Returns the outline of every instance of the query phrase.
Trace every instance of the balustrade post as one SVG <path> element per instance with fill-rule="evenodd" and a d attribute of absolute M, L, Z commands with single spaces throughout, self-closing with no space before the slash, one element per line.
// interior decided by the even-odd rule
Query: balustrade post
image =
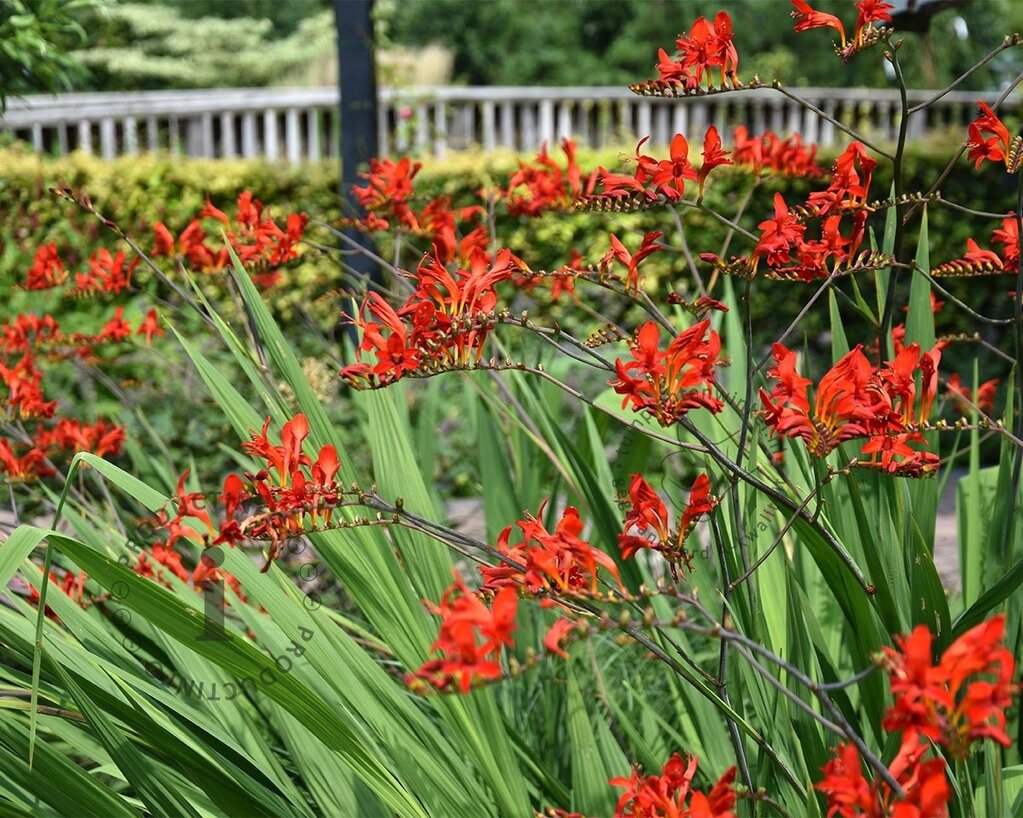
<path fill-rule="evenodd" d="M 242 117 L 242 153 L 245 158 L 253 158 L 257 155 L 258 149 L 255 113 L 251 111 L 245 111 Z"/>
<path fill-rule="evenodd" d="M 689 112 L 689 105 L 688 101 L 677 101 L 672 104 L 672 135 L 679 133 L 688 134 Z"/>
<path fill-rule="evenodd" d="M 124 145 L 125 153 L 130 156 L 138 155 L 138 125 L 136 117 L 130 116 L 125 118 L 123 123 Z"/>
<path fill-rule="evenodd" d="M 307 113 L 308 143 L 308 160 L 315 162 L 321 160 L 321 147 L 320 142 L 321 130 L 321 121 L 320 110 L 316 108 L 310 108 Z"/>
<path fill-rule="evenodd" d="M 427 151 L 429 146 L 429 108 L 425 102 L 421 102 L 416 106 L 415 139 L 415 145 L 417 153 L 423 153 Z"/>
<path fill-rule="evenodd" d="M 573 133 L 572 122 L 572 102 L 566 100 L 559 103 L 558 107 L 557 122 L 557 130 L 556 137 L 559 142 L 564 139 L 571 138 Z"/>
<path fill-rule="evenodd" d="M 200 134 L 201 156 L 205 158 L 213 158 L 215 154 L 212 113 L 207 112 L 202 114 L 200 121 Z"/>
<path fill-rule="evenodd" d="M 823 147 L 831 147 L 835 142 L 835 126 L 831 121 L 823 120 L 821 124 L 819 139 L 819 144 Z M 835 117 L 836 107 L 834 99 L 830 98 L 823 102 L 822 110 L 831 117 Z"/>
<path fill-rule="evenodd" d="M 434 114 L 434 154 L 436 158 L 441 159 L 445 158 L 447 153 L 447 111 L 445 102 L 442 100 L 437 100 L 435 105 Z"/>
<path fill-rule="evenodd" d="M 301 133 L 298 110 L 293 107 L 287 109 L 285 116 L 285 122 L 286 154 L 288 162 L 292 165 L 299 165 L 302 156 L 301 143 Z"/>
<path fill-rule="evenodd" d="M 263 115 L 264 137 L 263 150 L 265 158 L 269 161 L 276 161 L 279 156 L 278 129 L 277 124 L 277 112 L 273 109 L 267 109 Z"/>
<path fill-rule="evenodd" d="M 540 142 L 549 144 L 553 141 L 554 133 L 554 105 L 552 100 L 545 99 L 540 102 L 539 109 L 539 120 Z"/>
<path fill-rule="evenodd" d="M 520 150 L 527 152 L 536 150 L 538 146 L 536 130 L 536 123 L 534 107 L 532 103 L 528 101 L 523 101 L 521 109 L 521 140 Z"/>
<path fill-rule="evenodd" d="M 483 149 L 487 151 L 493 151 L 496 146 L 496 113 L 494 101 L 483 101 L 481 108 Z"/>
<path fill-rule="evenodd" d="M 86 119 L 81 119 L 78 124 L 78 149 L 84 153 L 90 155 L 92 154 L 92 145 L 91 122 Z"/>
<path fill-rule="evenodd" d="M 513 150 L 516 148 L 515 130 L 515 113 L 512 101 L 506 101 L 501 104 L 501 147 L 507 148 Z"/>
<path fill-rule="evenodd" d="M 227 111 L 220 114 L 221 138 L 221 154 L 224 159 L 235 159 L 237 152 L 234 125 L 234 113 Z"/>

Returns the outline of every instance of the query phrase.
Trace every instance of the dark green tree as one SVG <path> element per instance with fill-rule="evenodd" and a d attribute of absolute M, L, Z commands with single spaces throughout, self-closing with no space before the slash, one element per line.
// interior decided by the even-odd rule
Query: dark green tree
<path fill-rule="evenodd" d="M 0 0 L 0 111 L 5 110 L 8 97 L 31 93 L 54 93 L 70 89 L 73 81 L 83 76 L 84 70 L 79 61 L 70 54 L 71 49 L 86 41 L 86 33 L 79 21 L 82 15 L 102 8 L 102 0 Z"/>
<path fill-rule="evenodd" d="M 817 30 L 795 34 L 787 0 L 492 0 L 482 3 L 459 0 L 402 0 L 389 6 L 388 32 L 394 43 L 409 45 L 442 44 L 453 51 L 456 80 L 470 84 L 573 85 L 619 84 L 653 76 L 658 43 L 671 52 L 675 37 L 701 15 L 710 17 L 723 8 L 732 15 L 741 58 L 740 75 L 747 78 L 758 72 L 765 81 L 776 77 L 794 85 L 883 86 L 892 81 L 885 75 L 882 61 L 860 56 L 843 65 L 828 48 L 831 31 Z M 1023 5 L 1015 0 L 973 0 L 958 8 L 946 8 L 934 14 L 926 31 L 906 31 L 902 36 L 908 83 L 915 88 L 943 86 L 970 67 L 988 47 L 1023 24 Z M 1019 55 L 1009 51 L 965 83 L 963 89 L 995 87 L 1023 66 Z M 851 29 L 857 13 L 851 0 L 819 0 L 812 5 L 841 17 Z"/>

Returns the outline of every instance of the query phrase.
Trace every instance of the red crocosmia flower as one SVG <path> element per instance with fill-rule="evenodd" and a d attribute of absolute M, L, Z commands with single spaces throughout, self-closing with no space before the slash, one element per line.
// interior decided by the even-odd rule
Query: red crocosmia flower
<path fill-rule="evenodd" d="M 672 139 L 669 150 L 669 159 L 661 160 L 639 153 L 640 149 L 649 137 L 644 137 L 636 147 L 637 167 L 634 179 L 642 185 L 651 185 L 654 193 L 662 195 L 670 201 L 679 201 L 684 194 L 686 180 L 695 180 L 698 174 L 689 161 L 689 145 L 683 134 L 676 134 Z"/>
<path fill-rule="evenodd" d="M 1004 712 L 1019 688 L 1013 681 L 1015 662 L 1011 652 L 1002 644 L 1005 630 L 1005 616 L 999 615 L 965 632 L 945 650 L 936 665 L 933 661 L 932 646 L 933 636 L 925 626 L 918 626 L 909 636 L 896 638 L 897 649 L 884 648 L 885 665 L 889 673 L 894 703 L 885 714 L 884 727 L 888 730 L 914 731 L 948 748 L 955 758 L 965 758 L 973 741 L 989 737 L 1007 747 L 1012 743 L 1005 731 L 1006 721 Z"/>
<path fill-rule="evenodd" d="M 67 272 L 62 261 L 57 252 L 56 243 L 40 246 L 35 255 L 32 264 L 27 273 L 26 278 L 21 286 L 25 289 L 32 290 L 50 289 L 59 286 L 67 277 Z"/>
<path fill-rule="evenodd" d="M 46 450 L 60 450 L 72 452 L 90 452 L 100 457 L 119 455 L 125 439 L 125 430 L 123 426 L 117 426 L 101 419 L 92 424 L 69 418 L 60 418 L 51 429 L 39 428 L 34 437 L 37 447 Z"/>
<path fill-rule="evenodd" d="M 146 340 L 146 345 L 150 347 L 153 336 L 164 336 L 164 330 L 160 327 L 159 318 L 155 309 L 150 309 L 136 331 L 136 335 L 144 335 Z"/>
<path fill-rule="evenodd" d="M 206 196 L 206 204 L 200 211 L 198 215 L 199 219 L 208 218 L 213 218 L 222 223 L 226 228 L 231 229 L 231 223 L 226 213 L 213 205 L 209 195 Z M 247 204 L 251 204 L 251 194 L 247 195 L 248 200 Z M 241 194 L 244 198 L 248 192 Z"/>
<path fill-rule="evenodd" d="M 652 189 L 648 189 L 633 175 L 610 173 L 602 167 L 598 167 L 594 175 L 595 182 L 601 184 L 601 192 L 593 197 L 600 198 L 619 199 L 633 197 L 640 197 L 646 200 L 652 200 L 656 198 L 656 194 Z"/>
<path fill-rule="evenodd" d="M 537 216 L 546 210 L 565 207 L 578 197 L 582 191 L 581 172 L 576 161 L 576 146 L 572 140 L 564 139 L 561 146 L 567 158 L 567 167 L 565 171 L 549 156 L 546 143 L 542 147 L 532 166 L 520 163 L 519 170 L 510 177 L 507 187 L 502 192 L 502 196 L 507 200 L 509 213 L 515 215 Z M 518 188 L 525 188 L 524 194 Z"/>
<path fill-rule="evenodd" d="M 837 159 L 832 169 L 832 177 L 828 188 L 823 191 L 815 191 L 808 196 L 807 204 L 816 210 L 817 215 L 824 216 L 837 211 L 856 211 L 866 204 L 872 177 L 877 161 L 867 153 L 866 149 L 860 142 L 852 142 Z"/>
<path fill-rule="evenodd" d="M 959 414 L 968 415 L 974 411 L 974 406 L 982 412 L 989 413 L 993 411 L 995 397 L 999 379 L 989 380 L 979 385 L 976 398 L 975 399 L 970 388 L 960 383 L 959 374 L 952 374 L 947 380 L 947 391 L 955 409 Z"/>
<path fill-rule="evenodd" d="M 746 167 L 759 176 L 764 170 L 787 176 L 810 177 L 821 176 L 821 170 L 816 164 L 816 146 L 805 146 L 799 135 L 795 134 L 783 140 L 770 131 L 755 137 L 751 136 L 745 126 L 738 126 L 733 133 L 732 160 L 738 166 Z"/>
<path fill-rule="evenodd" d="M 1004 262 L 1003 269 L 1008 272 L 1017 272 L 1020 257 L 1018 227 L 1015 214 L 1013 213 L 1003 220 L 1002 227 L 994 231 L 992 237 L 994 242 L 1004 247 L 1001 256 Z"/>
<path fill-rule="evenodd" d="M 708 129 L 705 136 L 702 154 L 703 161 L 697 176 L 699 188 L 698 197 L 702 199 L 705 181 L 710 172 L 716 167 L 733 164 L 728 152 L 722 149 L 722 142 L 716 127 L 712 124 Z"/>
<path fill-rule="evenodd" d="M 42 388 L 42 373 L 37 369 L 31 352 L 27 352 L 10 368 L 0 361 L 0 381 L 7 387 L 8 393 L 6 401 L 9 409 L 22 419 L 41 417 L 52 417 L 56 409 L 56 401 L 46 401 Z"/>
<path fill-rule="evenodd" d="M 468 269 L 449 270 L 433 255 L 427 254 L 412 277 L 416 286 L 404 305 L 395 311 L 380 299 L 370 297 L 363 308 L 383 323 L 368 322 L 363 317 L 354 322 L 364 330 L 364 340 L 357 352 L 357 360 L 363 351 L 376 350 L 379 365 L 374 369 L 360 360 L 342 370 L 342 376 L 355 388 L 387 384 L 419 368 L 428 368 L 431 373 L 445 369 L 469 367 L 479 363 L 483 354 L 483 345 L 493 325 L 498 300 L 497 285 L 530 271 L 522 260 L 507 250 L 501 250 L 492 257 L 482 252 L 474 252 Z"/>
<path fill-rule="evenodd" d="M 158 221 L 153 224 L 154 238 L 154 247 L 151 254 L 155 257 L 164 256 L 174 257 L 175 253 L 175 240 L 171 232 L 163 222 Z"/>
<path fill-rule="evenodd" d="M 967 239 L 967 250 L 964 257 L 938 266 L 932 272 L 937 275 L 974 275 L 987 273 L 1016 272 L 1019 256 L 1019 248 L 1015 215 L 1011 214 L 1003 220 L 1002 228 L 994 230 L 992 237 L 993 241 L 1004 246 L 1004 258 L 991 250 L 981 248 L 973 238 Z"/>
<path fill-rule="evenodd" d="M 889 12 L 895 7 L 884 0 L 858 0 L 855 5 L 859 12 L 857 20 L 857 31 L 861 30 L 864 26 L 871 23 L 886 22 L 892 22 L 892 18 Z"/>
<path fill-rule="evenodd" d="M 364 209 L 373 213 L 379 218 L 396 220 L 399 225 L 408 228 L 416 228 L 416 221 L 414 215 L 408 206 L 408 201 L 413 194 L 413 180 L 422 166 L 420 162 L 413 163 L 406 156 L 395 162 L 389 159 L 371 159 L 369 172 L 358 174 L 368 182 L 365 186 L 353 186 L 352 191 Z"/>
<path fill-rule="evenodd" d="M 309 218 L 306 214 L 294 213 L 287 217 L 285 230 L 275 223 L 261 202 L 248 191 L 242 191 L 237 200 L 237 211 L 233 225 L 226 213 L 213 205 L 208 196 L 206 205 L 178 237 L 176 251 L 174 237 L 164 224 L 159 222 L 154 225 L 155 248 L 153 255 L 180 256 L 193 269 L 205 272 L 214 272 L 224 269 L 230 261 L 228 247 L 213 248 L 207 244 L 201 220 L 209 218 L 219 222 L 217 233 L 223 232 L 229 244 L 244 265 L 252 269 L 254 282 L 261 286 L 270 286 L 281 277 L 275 268 L 299 257 L 298 246 Z"/>
<path fill-rule="evenodd" d="M 824 779 L 814 787 L 826 795 L 829 818 L 836 816 L 843 818 L 947 818 L 950 790 L 945 772 L 945 761 L 940 758 L 922 761 L 929 747 L 915 733 L 906 733 L 900 751 L 889 767 L 889 771 L 906 793 L 905 798 L 899 798 L 882 779 L 870 782 L 864 777 L 859 752 L 851 742 L 836 748 L 835 757 L 823 767 Z"/>
<path fill-rule="evenodd" d="M 506 527 L 499 536 L 498 550 L 508 561 L 495 566 L 484 566 L 480 568 L 486 590 L 508 587 L 524 587 L 533 595 L 549 589 L 564 595 L 575 593 L 595 594 L 598 589 L 598 571 L 602 567 L 616 583 L 620 585 L 617 566 L 609 555 L 593 546 L 581 537 L 583 525 L 576 508 L 569 506 L 565 510 L 553 533 L 549 532 L 537 518 L 530 515 L 516 523 L 522 534 L 521 543 L 510 544 L 512 526 Z M 538 517 L 543 515 L 546 502 L 541 508 Z"/>
<path fill-rule="evenodd" d="M 932 473 L 937 467 L 938 457 L 935 453 L 914 451 L 908 443 L 924 441 L 915 426 L 928 419 L 937 389 L 937 366 L 940 355 L 939 347 L 922 354 L 917 343 L 904 347 L 891 362 L 875 368 L 858 346 L 842 358 L 818 383 L 812 411 L 807 388 L 812 382 L 801 377 L 795 368 L 795 352 L 777 343 L 773 352 L 775 365 L 767 374 L 777 381 L 770 394 L 760 389 L 765 424 L 777 435 L 803 438 L 811 455 L 824 457 L 844 441 L 860 438 L 868 439 L 862 452 L 872 457 L 857 462 L 859 466 L 883 469 L 893 474 L 916 476 Z M 922 384 L 918 396 L 915 382 L 916 375 L 921 376 Z"/>
<path fill-rule="evenodd" d="M 697 317 L 702 319 L 708 312 L 715 311 L 725 313 L 730 310 L 723 302 L 713 299 L 708 296 L 700 296 L 688 306 L 689 311 Z"/>
<path fill-rule="evenodd" d="M 119 306 L 115 310 L 114 316 L 103 326 L 98 336 L 100 339 L 114 341 L 121 341 L 131 336 L 133 331 L 131 326 L 123 317 L 124 308 Z"/>
<path fill-rule="evenodd" d="M 678 52 L 677 59 L 670 56 L 663 48 L 658 50 L 658 62 L 656 66 L 660 81 L 684 86 L 687 91 L 694 91 L 703 84 L 705 74 L 709 75 L 714 68 L 718 69 L 720 82 L 723 87 L 728 82 L 737 85 L 738 55 L 733 42 L 734 33 L 731 18 L 726 12 L 722 11 L 716 15 L 713 24 L 701 17 L 694 21 L 688 33 L 680 34 L 676 41 Z"/>
<path fill-rule="evenodd" d="M 0 468 L 10 482 L 29 482 L 55 474 L 55 470 L 47 464 L 47 454 L 42 448 L 32 448 L 17 456 L 7 440 L 0 438 Z"/>
<path fill-rule="evenodd" d="M 431 612 L 441 617 L 438 637 L 430 649 L 435 653 L 442 654 L 440 658 L 428 661 L 413 673 L 406 676 L 406 683 L 413 687 L 419 687 L 424 683 L 438 690 L 457 690 L 467 694 L 476 681 L 499 679 L 502 671 L 499 659 L 502 646 L 512 646 L 511 635 L 514 631 L 518 599 L 515 589 L 510 587 L 503 588 L 494 595 L 489 608 L 480 595 L 470 591 L 461 577 L 455 572 L 455 581 L 444 593 L 438 606 L 429 605 Z"/>
<path fill-rule="evenodd" d="M 790 262 L 792 249 L 801 240 L 805 230 L 805 225 L 801 223 L 796 215 L 791 213 L 781 193 L 776 193 L 774 199 L 774 217 L 761 222 L 758 226 L 762 232 L 753 253 L 755 263 L 761 258 L 765 258 L 769 266 L 774 267 Z"/>
<path fill-rule="evenodd" d="M 132 273 L 141 259 L 136 258 L 126 266 L 125 252 L 119 251 L 113 255 L 104 248 L 100 248 L 89 260 L 89 271 L 74 274 L 75 285 L 71 295 L 117 294 L 129 286 Z"/>
<path fill-rule="evenodd" d="M 726 12 L 722 11 L 717 14 L 712 24 L 702 17 L 694 21 L 688 34 L 681 34 L 676 41 L 682 74 L 678 79 L 682 80 L 688 89 L 692 90 L 700 86 L 705 72 L 709 74 L 711 69 L 718 67 L 721 85 L 725 85 L 726 79 L 734 81 L 738 66 L 738 56 L 733 41 L 734 32 L 730 16 Z"/>
<path fill-rule="evenodd" d="M 669 563 L 674 579 L 678 580 L 677 566 L 683 564 L 689 569 L 692 557 L 685 547 L 685 540 L 694 527 L 699 517 L 712 511 L 718 500 L 710 495 L 710 481 L 706 474 L 700 475 L 694 482 L 688 503 L 679 521 L 677 530 L 673 533 L 670 528 L 666 506 L 646 480 L 639 474 L 634 474 L 631 479 L 629 493 L 632 505 L 626 515 L 622 534 L 618 534 L 618 542 L 623 558 L 627 559 L 643 548 L 649 548 L 662 554 Z"/>
<path fill-rule="evenodd" d="M 1004 266 L 1001 257 L 993 251 L 980 248 L 976 241 L 971 238 L 967 238 L 967 251 L 965 255 L 965 259 L 968 263 L 981 265 L 990 264 L 996 269 L 1000 269 Z"/>
<path fill-rule="evenodd" d="M 833 15 L 815 10 L 804 0 L 790 0 L 794 8 L 790 15 L 797 20 L 794 29 L 797 33 L 816 28 L 829 27 L 837 31 L 841 38 L 841 45 L 844 50 L 846 46 L 846 36 L 844 27 L 840 19 Z"/>
<path fill-rule="evenodd" d="M 624 395 L 623 407 L 631 404 L 634 411 L 644 411 L 653 416 L 664 426 L 671 425 L 693 408 L 704 407 L 715 413 L 722 411 L 723 403 L 713 395 L 716 368 L 720 366 L 720 339 L 716 331 L 710 329 L 710 319 L 705 319 L 679 334 L 663 352 L 659 347 L 659 330 L 656 323 L 649 322 L 641 327 L 630 345 L 633 360 L 628 362 L 617 359 L 615 364 L 618 377 L 610 384 L 618 394 Z"/>
<path fill-rule="evenodd" d="M 717 504 L 717 498 L 710 495 L 710 481 L 707 474 L 702 474 L 697 477 L 692 486 L 688 503 L 684 510 L 680 524 L 681 530 L 687 532 L 692 528 L 698 518 L 711 512 Z"/>
<path fill-rule="evenodd" d="M 983 102 L 977 101 L 981 114 L 969 124 L 967 145 L 969 149 L 968 159 L 975 160 L 975 168 L 979 168 L 983 161 L 988 160 L 1004 164 L 1008 172 L 1016 172 L 1019 168 L 1019 158 L 1014 159 L 1012 147 L 1013 141 L 1007 128 L 990 107 Z"/>
<path fill-rule="evenodd" d="M 626 290 L 633 292 L 638 292 L 640 283 L 638 269 L 640 263 L 647 257 L 658 251 L 660 247 L 656 242 L 663 234 L 659 231 L 654 231 L 645 234 L 639 247 L 634 254 L 629 252 L 615 234 L 610 234 L 610 250 L 600 261 L 599 268 L 602 272 L 606 271 L 614 260 L 619 261 L 627 267 Z"/>
<path fill-rule="evenodd" d="M 568 655 L 562 646 L 562 643 L 571 631 L 579 627 L 578 623 L 570 619 L 562 618 L 550 627 L 544 638 L 544 645 L 548 652 L 562 658 L 567 659 Z"/>
<path fill-rule="evenodd" d="M 840 20 L 833 15 L 815 10 L 804 0 L 791 0 L 794 7 L 792 15 L 796 20 L 795 31 L 800 32 L 815 28 L 828 27 L 835 29 L 841 37 L 841 55 L 847 59 L 862 48 L 877 40 L 866 35 L 873 30 L 869 24 L 876 23 L 891 22 L 892 18 L 889 12 L 894 6 L 882 0 L 860 0 L 855 4 L 858 14 L 852 43 L 847 43 L 844 26 Z"/>
<path fill-rule="evenodd" d="M 686 761 L 676 752 L 663 766 L 660 775 L 641 776 L 635 767 L 630 776 L 611 779 L 609 783 L 624 790 L 616 805 L 615 818 L 735 818 L 733 810 L 735 802 L 734 780 L 736 771 L 734 766 L 724 773 L 708 794 L 691 788 L 698 764 L 698 757 L 692 756 Z"/>

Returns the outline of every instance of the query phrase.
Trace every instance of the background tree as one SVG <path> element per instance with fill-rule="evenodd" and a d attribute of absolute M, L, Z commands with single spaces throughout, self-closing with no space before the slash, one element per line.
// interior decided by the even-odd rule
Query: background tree
<path fill-rule="evenodd" d="M 892 84 L 878 61 L 853 60 L 840 72 L 836 72 L 833 55 L 795 33 L 788 15 L 773 13 L 781 0 L 517 0 L 492 0 L 486 4 L 447 0 L 404 0 L 386 5 L 388 35 L 395 43 L 413 45 L 440 43 L 453 51 L 456 80 L 467 84 L 614 85 L 653 75 L 657 43 L 670 50 L 673 38 L 700 13 L 710 17 L 723 7 L 731 14 L 743 54 L 755 54 L 740 65 L 743 78 L 759 72 L 764 79 L 783 76 L 788 83 L 818 86 Z M 899 32 L 905 40 L 903 61 L 911 87 L 940 86 L 966 70 L 985 50 L 981 43 L 997 42 L 1006 31 L 1018 29 L 1023 21 L 1023 6 L 1010 0 L 986 0 L 936 12 L 927 32 Z M 1007 52 L 995 63 L 993 72 L 981 72 L 962 87 L 983 88 L 1019 73 L 1019 57 Z M 852 21 L 854 14 L 850 0 L 822 0 L 814 6 Z M 927 55 L 941 54 L 941 60 L 927 59 Z"/>
<path fill-rule="evenodd" d="M 79 19 L 86 11 L 97 11 L 104 7 L 102 0 L 0 0 L 0 111 L 5 110 L 8 96 L 30 93 L 53 93 L 70 88 L 73 81 L 84 74 L 80 62 L 67 51 L 87 39 Z"/>

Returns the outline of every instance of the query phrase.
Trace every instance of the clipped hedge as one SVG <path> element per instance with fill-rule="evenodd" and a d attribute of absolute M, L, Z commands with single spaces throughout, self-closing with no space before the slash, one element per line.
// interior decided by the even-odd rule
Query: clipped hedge
<path fill-rule="evenodd" d="M 47 192 L 49 187 L 60 182 L 88 194 L 101 212 L 147 244 L 150 223 L 159 219 L 178 230 L 201 208 L 208 194 L 217 205 L 228 208 L 239 191 L 247 188 L 280 214 L 300 209 L 326 221 L 340 214 L 339 165 L 330 162 L 296 168 L 252 160 L 182 160 L 163 155 L 146 155 L 109 161 L 80 155 L 45 160 L 18 146 L 0 151 L 0 287 L 18 281 L 40 243 L 56 240 L 71 266 L 99 245 L 112 243 L 113 236 L 89 216 Z M 623 235 L 661 228 L 672 243 L 677 243 L 671 220 L 658 210 L 632 214 L 550 214 L 534 220 L 507 217 L 497 208 L 502 242 L 538 268 L 560 266 L 573 248 L 593 261 L 606 251 L 609 230 Z M 480 189 L 493 189 L 515 169 L 520 158 L 509 151 L 489 153 L 463 153 L 443 161 L 427 160 L 417 179 L 417 189 L 424 199 L 444 193 L 460 205 L 473 201 Z M 946 198 L 969 207 L 992 211 L 1009 211 L 1015 202 L 1011 182 L 993 173 L 977 175 L 964 157 L 942 187 Z M 984 246 L 996 222 L 979 220 L 946 207 L 929 207 L 932 264 L 960 256 L 971 234 Z M 313 299 L 340 283 L 340 272 L 334 259 L 317 255 L 289 274 L 288 285 L 276 297 L 280 306 Z M 754 317 L 766 337 L 797 313 L 807 293 L 804 286 L 778 283 L 755 288 Z M 908 150 L 906 189 L 927 190 L 958 146 L 952 137 L 920 143 Z M 952 291 L 966 294 L 979 312 L 998 315 L 1005 312 L 1005 291 L 1012 286 L 1005 277 L 948 282 Z M 771 209 L 771 199 L 778 190 L 794 203 L 811 189 L 805 179 L 766 179 L 753 194 L 743 224 L 752 229 Z M 706 199 L 708 206 L 730 215 L 750 184 L 748 174 L 723 167 L 712 176 Z M 704 212 L 686 212 L 687 233 L 693 253 L 719 250 L 725 227 Z M 692 290 L 691 276 L 680 256 L 665 254 L 653 256 L 644 268 L 649 276 L 674 278 L 676 290 Z M 582 168 L 618 166 L 633 150 L 579 152 Z M 882 160 L 875 174 L 873 190 L 879 196 L 890 188 L 890 171 Z M 957 332 L 955 311 L 947 309 L 938 318 L 938 332 Z M 801 327 L 811 337 L 826 328 L 819 311 Z M 736 238 L 730 252 L 746 252 L 749 248 Z M 833 155 L 820 157 L 828 165 Z"/>

